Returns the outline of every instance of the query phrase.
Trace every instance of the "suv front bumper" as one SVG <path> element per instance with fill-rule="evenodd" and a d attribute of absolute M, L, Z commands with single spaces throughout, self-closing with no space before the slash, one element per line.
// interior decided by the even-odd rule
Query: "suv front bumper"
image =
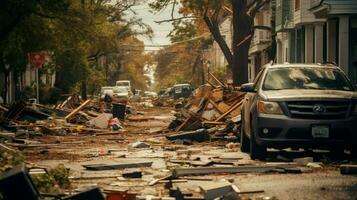
<path fill-rule="evenodd" d="M 256 142 L 267 147 L 281 148 L 292 147 L 306 147 L 326 149 L 333 147 L 343 147 L 348 148 L 357 145 L 357 116 L 352 116 L 346 119 L 330 120 L 300 119 L 293 118 L 283 115 L 276 115 L 260 114 L 253 122 L 254 131 Z M 317 138 L 313 137 L 312 130 L 312 126 L 323 126 L 329 128 L 329 134 L 327 138 Z"/>

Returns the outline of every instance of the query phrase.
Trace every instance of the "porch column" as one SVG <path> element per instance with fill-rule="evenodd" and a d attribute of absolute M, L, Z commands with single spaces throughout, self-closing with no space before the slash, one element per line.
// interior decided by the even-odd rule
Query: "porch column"
<path fill-rule="evenodd" d="M 313 33 L 313 25 L 306 25 L 305 28 L 305 63 L 312 63 L 314 62 L 313 57 L 313 40 L 314 42 Z M 302 52 L 298 52 L 296 53 L 300 53 Z"/>
<path fill-rule="evenodd" d="M 337 43 L 336 39 L 337 37 L 337 33 L 336 20 L 328 20 L 327 23 L 327 61 L 334 62 L 338 63 L 337 62 L 337 57 L 336 59 L 337 51 Z"/>
<path fill-rule="evenodd" d="M 344 72 L 348 75 L 349 73 L 349 16 L 340 16 L 339 19 L 339 48 L 338 46 L 339 52 L 339 65 Z"/>
<path fill-rule="evenodd" d="M 320 23 L 315 25 L 315 42 L 315 63 L 322 63 L 323 61 L 323 47 L 324 49 L 323 42 L 323 24 Z"/>

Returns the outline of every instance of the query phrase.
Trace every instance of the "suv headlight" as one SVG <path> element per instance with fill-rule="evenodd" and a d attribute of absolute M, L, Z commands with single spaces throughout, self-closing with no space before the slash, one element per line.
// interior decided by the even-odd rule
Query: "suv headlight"
<path fill-rule="evenodd" d="M 258 111 L 259 113 L 270 114 L 283 114 L 282 109 L 281 111 L 280 105 L 276 102 L 268 102 L 259 100 L 258 103 Z"/>

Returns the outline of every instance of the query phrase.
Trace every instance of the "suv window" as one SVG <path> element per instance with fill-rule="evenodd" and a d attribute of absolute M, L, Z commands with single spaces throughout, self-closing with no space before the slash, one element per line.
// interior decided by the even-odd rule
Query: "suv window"
<path fill-rule="evenodd" d="M 267 73 L 263 86 L 263 90 L 272 90 L 295 89 L 306 89 L 329 90 L 341 90 L 352 91 L 353 88 L 349 81 L 346 77 L 341 71 L 337 69 L 330 68 L 304 67 L 288 67 L 286 68 L 276 68 L 270 69 Z"/>

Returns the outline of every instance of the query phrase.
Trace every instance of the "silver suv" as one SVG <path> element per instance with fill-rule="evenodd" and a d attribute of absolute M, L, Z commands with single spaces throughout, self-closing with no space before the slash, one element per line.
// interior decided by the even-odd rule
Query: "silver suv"
<path fill-rule="evenodd" d="M 249 83 L 241 85 L 241 90 L 247 92 L 241 111 L 242 120 L 241 133 L 241 150 L 244 152 L 250 152 L 251 159 L 264 159 L 266 156 L 267 148 L 269 147 L 281 149 L 289 147 L 298 148 L 308 148 L 329 149 L 336 152 L 342 152 L 348 148 L 354 156 L 357 152 L 357 93 L 354 87 L 340 68 L 330 65 L 298 64 L 283 64 L 281 65 L 268 65 L 264 66 L 253 83 Z"/>

